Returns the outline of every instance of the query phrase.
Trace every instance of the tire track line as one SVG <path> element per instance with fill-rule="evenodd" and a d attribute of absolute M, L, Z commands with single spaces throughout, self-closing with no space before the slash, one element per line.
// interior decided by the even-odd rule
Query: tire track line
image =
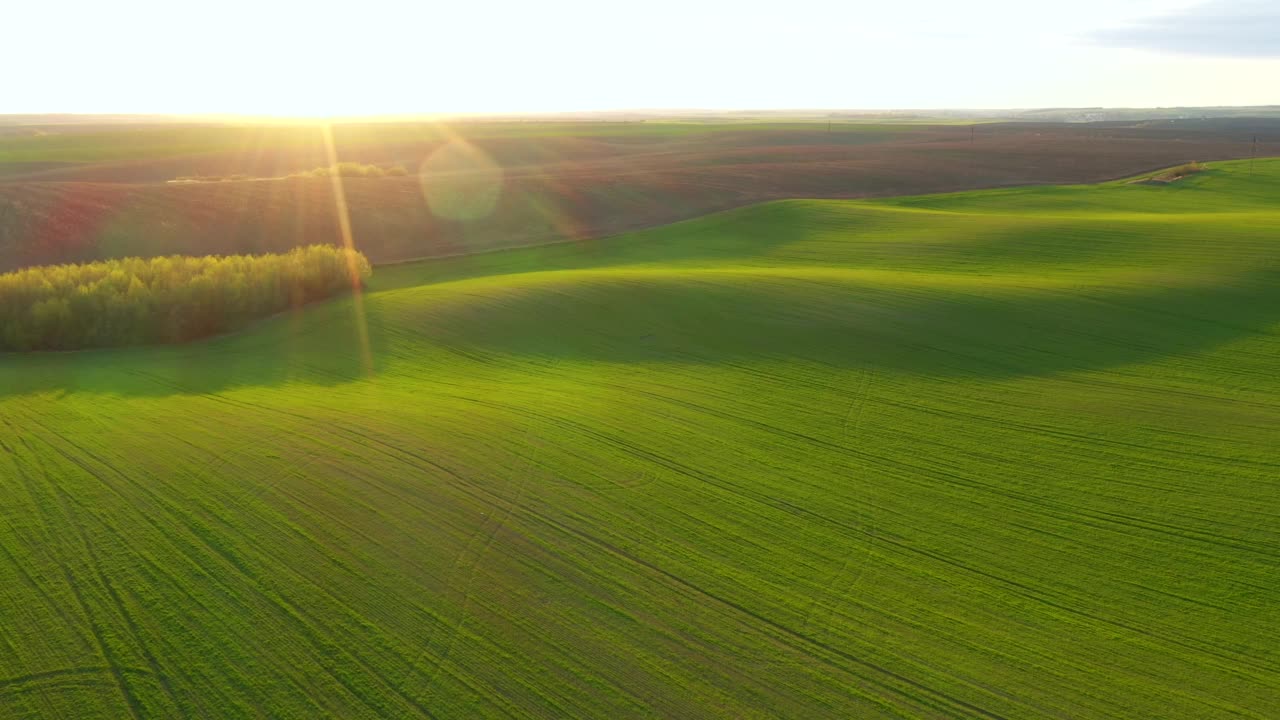
<path fill-rule="evenodd" d="M 90 632 L 95 641 L 99 653 L 106 663 L 131 717 L 135 720 L 142 720 L 143 716 L 142 704 L 125 678 L 124 666 L 105 639 L 103 630 L 93 615 L 77 581 L 64 558 L 58 553 L 63 577 L 88 624 Z M 62 498 L 55 489 L 53 495 L 63 517 L 62 526 L 73 525 L 79 528 L 79 524 L 73 521 Z M 18 434 L 10 422 L 6 419 L 5 424 L 24 445 L 36 460 L 40 462 L 38 453 L 32 448 L 24 435 Z M 35 484 L 24 472 L 24 480 L 33 498 L 46 496 L 35 491 Z M 48 471 L 41 461 L 41 469 L 45 476 L 45 484 L 50 487 L 57 485 L 48 475 Z M 45 504 L 37 502 L 37 506 L 42 508 L 40 512 L 43 524 L 48 528 L 49 524 L 47 513 L 43 508 Z"/>
<path fill-rule="evenodd" d="M 713 594 L 653 564 L 635 557 L 607 542 L 558 522 L 522 503 L 513 503 L 531 517 L 564 534 L 581 538 L 626 560 L 643 567 L 720 604 L 750 617 L 803 645 L 808 644 L 862 667 L 892 678 L 911 687 L 942 699 L 950 706 L 968 709 L 977 716 L 995 720 L 1004 720 L 1001 716 L 913 680 L 881 666 L 844 652 L 788 628 L 732 601 Z M 492 495 L 492 491 L 470 482 L 454 471 L 434 461 L 410 451 L 373 438 L 368 438 L 393 452 L 415 458 L 420 462 L 451 477 L 474 498 L 497 508 L 501 502 L 511 502 Z M 826 662 L 834 668 L 845 670 L 830 659 L 807 653 Z M 881 681 L 882 688 L 901 694 L 902 690 L 891 685 L 884 685 Z"/>
<path fill-rule="evenodd" d="M 219 557 L 231 567 L 252 587 L 288 617 L 310 642 L 320 658 L 336 651 L 351 659 L 373 678 L 385 685 L 403 701 L 416 708 L 423 717 L 435 718 L 428 709 L 350 651 L 343 651 L 331 643 L 326 642 L 308 620 L 308 616 L 299 607 L 257 582 L 242 564 L 241 560 L 214 544 L 208 542 L 203 533 L 196 531 L 186 519 L 149 491 L 129 479 L 127 475 L 89 451 L 35 420 L 32 422 L 37 425 L 109 470 L 162 507 L 212 554 Z M 370 704 L 367 694 L 353 686 L 347 678 L 322 664 L 334 680 L 345 687 L 351 694 L 377 713 L 384 710 Z M 86 463 L 65 449 L 49 444 L 54 450 L 108 487 L 113 487 Z M 148 520 L 158 532 L 165 532 L 152 521 Z M 115 493 L 127 500 L 119 491 Z"/>
<path fill-rule="evenodd" d="M 1006 586 L 1017 594 L 1070 614 L 1095 622 L 1125 629 L 1138 637 L 1154 639 L 1217 658 L 1228 664 L 1218 667 L 1238 673 L 1240 664 L 1268 675 L 1277 670 L 1250 658 L 1226 656 L 1215 646 L 1202 646 L 1155 632 L 1152 628 L 1141 628 L 1119 620 L 1114 620 L 1051 600 L 1026 584 L 988 572 L 929 550 L 917 547 L 900 536 L 880 533 L 877 539 L 904 552 L 920 555 Z M 990 492 L 1023 501 L 1043 512 L 1045 507 L 1060 507 L 1062 503 L 1050 503 L 940 469 L 928 470 L 903 461 L 883 457 L 834 444 L 817 438 L 745 418 L 736 418 L 745 423 L 755 425 L 780 435 L 794 437 L 827 449 L 848 454 L 870 463 L 898 470 L 889 474 L 908 482 L 928 488 L 933 486 L 920 478 L 935 475 L 948 479 L 958 485 L 984 489 Z M 630 445 L 648 459 L 694 480 L 708 483 L 746 499 L 818 520 L 829 526 L 865 535 L 866 529 L 851 525 L 781 499 L 748 490 L 697 471 L 676 461 Z M 592 430 L 575 422 L 530 411 L 526 412 L 558 425 L 578 428 L 579 432 L 606 442 L 621 443 L 605 433 Z M 1067 511 L 1057 519 L 1088 524 L 1075 513 Z M 706 410 L 711 414 L 734 419 L 733 415 Z M 473 400 L 480 404 L 501 407 L 488 401 Z M 667 399 L 674 403 L 687 404 L 675 399 Z M 1250 676 L 1255 680 L 1262 680 L 1257 676 Z"/>

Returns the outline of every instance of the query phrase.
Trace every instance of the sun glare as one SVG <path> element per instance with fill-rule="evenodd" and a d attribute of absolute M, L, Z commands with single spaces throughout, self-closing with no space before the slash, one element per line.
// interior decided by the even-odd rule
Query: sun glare
<path fill-rule="evenodd" d="M 354 320 L 353 324 L 364 374 L 369 376 L 373 371 L 373 361 L 370 345 L 367 319 L 364 307 L 362 280 L 352 258 L 352 254 L 348 253 Z M 335 210 L 343 245 L 349 251 L 355 250 L 356 246 L 352 231 L 349 208 L 347 202 L 342 178 L 336 172 L 330 174 Z M 338 164 L 338 156 L 331 123 L 324 123 L 322 127 L 323 140 L 330 168 L 336 168 Z"/>

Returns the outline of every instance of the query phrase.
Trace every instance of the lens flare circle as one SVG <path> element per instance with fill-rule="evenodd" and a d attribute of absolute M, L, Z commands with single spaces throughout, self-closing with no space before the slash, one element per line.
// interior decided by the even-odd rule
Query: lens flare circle
<path fill-rule="evenodd" d="M 422 189 L 429 208 L 437 217 L 457 221 L 472 221 L 482 219 L 492 213 L 503 193 L 504 173 L 501 167 L 481 149 L 463 140 L 455 138 L 433 152 L 422 164 L 419 171 Z"/>

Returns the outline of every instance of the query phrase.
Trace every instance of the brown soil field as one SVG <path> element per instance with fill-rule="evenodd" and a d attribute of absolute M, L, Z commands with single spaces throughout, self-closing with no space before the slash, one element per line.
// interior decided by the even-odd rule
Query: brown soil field
<path fill-rule="evenodd" d="M 375 263 L 604 236 L 767 200 L 793 197 L 844 198 L 930 193 L 1028 184 L 1096 182 L 1183 163 L 1249 157 L 1253 135 L 1259 135 L 1258 155 L 1280 155 L 1280 121 L 1203 121 L 1075 124 L 1015 123 L 968 125 L 839 126 L 830 133 L 823 124 L 686 126 L 576 124 L 476 126 L 365 126 L 335 129 L 337 158 L 343 161 L 403 165 L 411 170 L 409 177 L 342 180 L 356 244 Z M 236 253 L 280 250 L 303 244 L 340 242 L 333 183 L 328 179 L 272 179 L 191 184 L 168 183 L 178 176 L 242 174 L 269 179 L 328 164 L 319 131 L 246 130 L 236 143 L 199 143 L 137 144 L 119 157 L 79 160 L 73 152 L 5 160 L 0 142 L 0 269 L 132 255 Z M 433 159 L 450 142 L 474 149 L 462 157 L 485 160 L 441 165 Z M 112 145 L 111 129 L 92 135 L 104 147 Z M 443 206 L 465 204 L 465 218 Z"/>

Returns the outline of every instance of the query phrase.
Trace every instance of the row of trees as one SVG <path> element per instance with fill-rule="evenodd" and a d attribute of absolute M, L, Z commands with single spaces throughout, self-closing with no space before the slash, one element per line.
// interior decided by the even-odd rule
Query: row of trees
<path fill-rule="evenodd" d="M 408 174 L 407 170 L 401 165 L 395 165 L 385 168 L 377 165 L 352 162 L 341 162 L 331 167 L 322 167 L 307 171 L 292 174 L 287 177 L 329 177 L 333 176 L 375 178 L 394 176 L 404 176 Z"/>
<path fill-rule="evenodd" d="M 226 176 L 214 175 L 180 176 L 169 182 L 178 183 L 201 183 L 224 182 L 253 180 L 254 178 L 246 174 L 235 174 Z"/>
<path fill-rule="evenodd" d="M 394 165 L 386 167 L 370 164 L 363 164 L 355 162 L 342 162 L 335 165 L 316 168 L 312 170 L 293 173 L 286 177 L 290 178 L 354 177 L 373 178 L 405 176 L 409 173 L 403 165 Z M 230 175 L 202 175 L 180 176 L 169 182 L 178 183 L 208 183 L 242 181 L 272 178 L 257 178 L 244 174 L 234 174 Z"/>
<path fill-rule="evenodd" d="M 1153 179 L 1162 182 L 1172 182 L 1197 173 L 1207 170 L 1207 166 L 1196 161 L 1177 166 L 1155 176 Z"/>
<path fill-rule="evenodd" d="M 252 320 L 359 287 L 372 272 L 367 259 L 359 252 L 328 246 L 308 246 L 284 254 L 187 257 L 130 258 L 82 264 L 34 267 L 0 275 L 0 350 L 56 350 L 186 341 L 235 329 Z"/>

